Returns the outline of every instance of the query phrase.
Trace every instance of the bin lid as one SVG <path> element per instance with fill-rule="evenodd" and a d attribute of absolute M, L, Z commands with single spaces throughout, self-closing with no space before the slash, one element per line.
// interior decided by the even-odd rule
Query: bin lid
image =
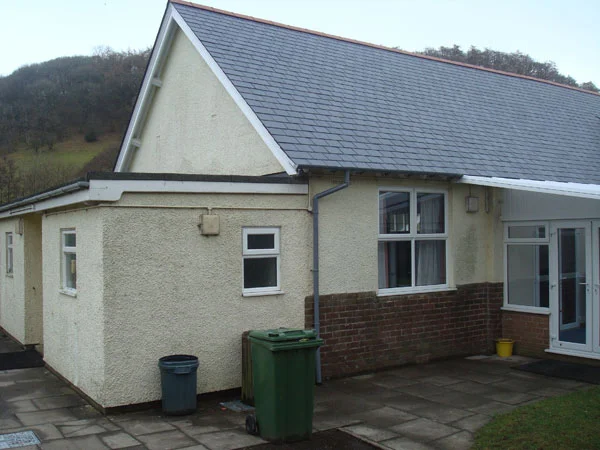
<path fill-rule="evenodd" d="M 294 329 L 288 328 L 276 328 L 278 329 L 257 330 L 250 331 L 249 336 L 255 339 L 274 342 L 297 341 L 312 340 L 316 339 L 317 335 L 315 330 Z"/>

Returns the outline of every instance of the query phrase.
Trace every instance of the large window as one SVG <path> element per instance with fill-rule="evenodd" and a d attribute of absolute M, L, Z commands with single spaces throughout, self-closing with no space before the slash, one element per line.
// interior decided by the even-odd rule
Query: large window
<path fill-rule="evenodd" d="M 280 291 L 280 270 L 279 266 L 280 250 L 280 244 L 279 242 L 280 232 L 279 228 L 243 228 L 243 295 L 261 295 Z"/>
<path fill-rule="evenodd" d="M 62 273 L 61 278 L 61 289 L 65 292 L 71 294 L 76 294 L 77 271 L 76 262 L 77 259 L 76 234 L 75 230 L 61 230 L 61 269 Z"/>
<path fill-rule="evenodd" d="M 549 238 L 546 224 L 520 224 L 506 224 L 505 231 L 506 276 L 505 305 L 519 309 L 540 308 L 549 308 Z"/>
<path fill-rule="evenodd" d="M 13 233 L 10 232 L 5 234 L 5 244 L 6 266 L 6 272 L 9 276 L 13 274 L 13 258 L 14 252 Z"/>
<path fill-rule="evenodd" d="M 447 287 L 446 250 L 447 245 L 446 196 L 445 192 L 416 189 L 381 189 L 379 193 L 379 229 L 378 258 L 379 288 L 381 293 L 395 293 L 430 290 Z"/>

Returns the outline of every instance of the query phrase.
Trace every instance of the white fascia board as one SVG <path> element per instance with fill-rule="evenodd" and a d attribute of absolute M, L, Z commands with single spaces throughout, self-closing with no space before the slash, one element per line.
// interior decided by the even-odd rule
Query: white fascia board
<path fill-rule="evenodd" d="M 71 205 L 90 201 L 90 192 L 86 189 L 66 194 L 57 197 L 44 200 L 14 208 L 0 213 L 0 219 L 12 217 L 16 217 L 37 212 L 41 212 Z"/>
<path fill-rule="evenodd" d="M 126 172 L 136 148 L 132 144 L 132 140 L 136 137 L 135 133 L 139 131 L 139 127 L 143 125 L 143 121 L 149 107 L 155 91 L 158 87 L 152 82 L 155 78 L 160 79 L 160 71 L 166 59 L 164 54 L 170 46 L 173 35 L 173 27 L 176 26 L 172 16 L 174 10 L 173 6 L 169 4 L 162 22 L 157 38 L 141 87 L 119 154 L 115 168 L 115 172 Z"/>
<path fill-rule="evenodd" d="M 138 193 L 190 193 L 205 194 L 209 193 L 232 194 L 247 194 L 308 195 L 308 184 L 223 182 L 195 181 L 136 180 L 91 180 L 88 189 L 81 190 L 17 207 L 0 213 L 0 219 L 19 216 L 36 212 L 40 212 L 83 203 L 111 202 L 118 201 L 125 192 Z"/>
<path fill-rule="evenodd" d="M 304 195 L 308 194 L 308 185 L 302 184 L 284 184 L 231 182 L 185 181 L 143 180 L 90 180 L 90 201 L 118 201 L 125 192 L 138 193 L 213 193 L 236 194 L 275 194 Z"/>
<path fill-rule="evenodd" d="M 583 198 L 600 199 L 600 185 L 577 183 L 572 183 L 549 181 L 544 181 L 521 179 L 514 179 L 493 177 L 471 176 L 465 175 L 455 182 L 458 183 L 468 184 L 526 191 Z"/>
<path fill-rule="evenodd" d="M 218 64 L 178 12 L 173 7 L 172 17 L 197 50 L 201 56 L 233 99 L 236 104 L 241 110 L 278 161 L 282 166 L 288 175 L 297 175 L 297 166 L 280 147 L 252 109 L 244 99 Z"/>

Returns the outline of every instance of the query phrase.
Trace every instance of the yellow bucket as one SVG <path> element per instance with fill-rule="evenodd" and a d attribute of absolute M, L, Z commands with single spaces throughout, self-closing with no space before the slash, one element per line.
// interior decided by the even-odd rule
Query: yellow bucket
<path fill-rule="evenodd" d="M 498 357 L 508 357 L 512 356 L 514 340 L 510 339 L 501 338 L 496 340 L 496 349 Z"/>

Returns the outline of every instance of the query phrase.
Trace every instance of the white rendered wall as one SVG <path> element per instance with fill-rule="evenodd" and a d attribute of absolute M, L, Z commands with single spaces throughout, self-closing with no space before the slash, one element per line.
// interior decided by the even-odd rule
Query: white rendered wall
<path fill-rule="evenodd" d="M 378 268 L 377 253 L 378 231 L 378 187 L 393 187 L 398 186 L 448 189 L 448 285 L 453 286 L 473 283 L 502 281 L 502 229 L 499 219 L 499 206 L 492 193 L 490 199 L 490 213 L 485 212 L 485 188 L 471 188 L 471 195 L 479 197 L 480 208 L 478 213 L 465 213 L 465 196 L 470 195 L 468 186 L 442 182 L 430 182 L 414 180 L 352 176 L 350 187 L 320 200 L 320 278 L 321 294 L 372 291 L 378 290 Z M 311 177 L 310 196 L 342 182 L 342 177 Z"/>
<path fill-rule="evenodd" d="M 172 354 L 191 354 L 199 357 L 198 394 L 239 387 L 241 383 L 241 335 L 245 330 L 278 327 L 304 327 L 304 298 L 311 293 L 311 218 L 307 210 L 307 195 L 288 196 L 258 195 L 168 195 L 128 194 L 114 207 L 107 207 L 104 225 L 104 261 L 106 394 L 103 405 L 109 407 L 151 401 L 160 399 L 160 374 L 157 364 L 160 357 Z M 242 297 L 242 227 L 260 227 L 281 227 L 281 281 L 282 295 Z M 206 213 L 209 206 L 220 218 L 220 235 L 208 237 L 201 235 L 198 226 L 200 214 Z"/>
<path fill-rule="evenodd" d="M 140 138 L 142 145 L 134 154 L 129 172 L 222 174 L 233 175 L 262 175 L 284 171 L 277 160 L 191 43 L 181 31 L 177 31 L 162 76 L 162 86 L 157 91 L 151 106 Z"/>
<path fill-rule="evenodd" d="M 24 272 L 23 287 L 25 307 L 25 344 L 43 344 L 43 292 L 42 269 L 42 215 L 34 214 L 23 216 L 23 225 L 24 237 L 23 241 L 24 263 Z M 41 350 L 42 346 L 37 348 Z"/>
<path fill-rule="evenodd" d="M 104 402 L 104 377 L 105 373 L 103 284 L 104 270 L 102 236 L 105 209 L 83 209 L 75 211 L 45 215 L 42 222 L 43 242 L 43 280 L 44 302 L 43 307 L 44 329 L 44 360 L 68 380 L 100 404 Z M 73 297 L 60 292 L 61 284 L 61 229 L 74 228 L 76 231 L 77 247 L 77 296 Z"/>
<path fill-rule="evenodd" d="M 18 219 L 0 220 L 0 325 L 9 333 L 23 344 L 26 344 L 25 317 L 24 286 L 24 240 L 23 236 L 16 234 L 15 229 Z M 13 274 L 6 274 L 6 232 L 13 232 Z"/>

